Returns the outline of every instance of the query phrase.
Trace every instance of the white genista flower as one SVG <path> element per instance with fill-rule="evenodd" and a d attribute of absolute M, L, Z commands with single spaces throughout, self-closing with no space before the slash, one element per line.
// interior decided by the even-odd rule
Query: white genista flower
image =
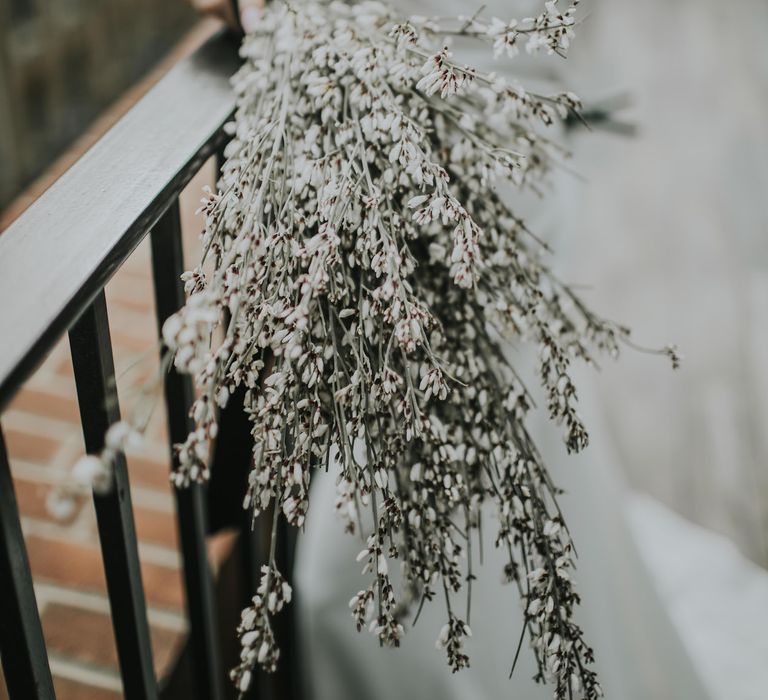
<path fill-rule="evenodd" d="M 519 35 L 516 29 L 518 22 L 515 20 L 506 23 L 495 17 L 489 24 L 486 31 L 491 38 L 493 38 L 494 57 L 498 58 L 506 53 L 508 58 L 515 58 L 519 52 L 517 41 Z"/>
<path fill-rule="evenodd" d="M 128 448 L 139 448 L 143 443 L 142 437 L 138 430 L 125 421 L 120 421 L 110 426 L 105 436 L 105 444 L 107 448 L 113 451 L 119 451 Z"/>
<path fill-rule="evenodd" d="M 105 463 L 102 458 L 94 455 L 85 455 L 79 459 L 72 469 L 72 475 L 75 481 L 84 487 L 91 488 L 98 493 L 105 493 L 111 488 L 112 480 L 112 475 L 111 466 Z"/>
<path fill-rule="evenodd" d="M 573 617 L 579 599 L 572 582 L 573 546 L 555 500 L 558 492 L 525 425 L 534 402 L 510 360 L 509 345 L 533 346 L 546 410 L 562 431 L 568 451 L 584 449 L 589 437 L 578 414 L 571 365 L 601 352 L 615 356 L 628 331 L 594 313 L 550 269 L 548 249 L 515 213 L 513 199 L 499 196 L 500 185 L 547 194 L 546 177 L 563 155 L 546 129 L 581 109 L 573 93 L 539 94 L 506 77 L 457 63 L 448 46 L 453 36 L 483 45 L 498 59 L 514 58 L 520 48 L 564 55 L 574 34 L 576 2 L 542 2 L 541 14 L 525 19 L 399 17 L 385 4 L 308 0 L 295 7 L 276 1 L 241 46 L 242 66 L 232 81 L 238 103 L 216 192 L 206 192 L 202 204 L 204 257 L 182 278 L 190 298 L 164 325 L 161 333 L 177 371 L 193 376 L 197 394 L 190 412 L 195 427 L 176 449 L 175 485 L 205 482 L 220 409 L 241 396 L 254 444 L 244 504 L 253 514 L 302 528 L 308 512 L 312 471 L 336 469 L 335 509 L 345 531 L 365 538 L 358 559 L 366 582 L 349 604 L 356 628 L 370 630 L 383 645 L 399 646 L 407 607 L 445 596 L 447 622 L 437 641 L 454 672 L 470 664 L 463 644 L 472 631 L 459 616 L 468 581 L 477 575 L 469 544 L 480 527 L 482 504 L 494 504 L 496 545 L 508 555 L 501 577 L 521 589 L 532 653 L 559 700 L 578 692 L 586 700 L 602 694 L 591 666 L 593 655 Z M 280 658 L 271 621 L 291 599 L 292 589 L 269 556 L 257 592 L 240 621 L 241 660 L 231 677 L 242 692 L 252 683 L 255 663 L 274 671 Z M 122 449 L 133 434 L 122 425 L 109 434 L 107 451 Z M 88 481 L 101 474 L 98 457 L 79 469 Z M 403 587 L 392 584 L 391 565 L 400 571 Z M 677 352 L 664 351 L 677 365 Z"/>
<path fill-rule="evenodd" d="M 77 509 L 77 501 L 74 494 L 53 488 L 48 491 L 46 499 L 46 509 L 56 521 L 66 521 L 74 515 Z"/>

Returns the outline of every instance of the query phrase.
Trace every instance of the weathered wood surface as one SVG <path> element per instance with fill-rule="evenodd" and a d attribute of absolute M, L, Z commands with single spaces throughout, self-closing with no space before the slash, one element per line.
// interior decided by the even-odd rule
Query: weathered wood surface
<path fill-rule="evenodd" d="M 15 390 L 104 285 L 202 163 L 212 152 L 222 124 L 234 108 L 234 97 L 228 80 L 237 67 L 237 47 L 228 36 L 220 35 L 209 41 L 201 50 L 178 65 L 0 237 L 0 335 L 0 410 L 5 406 Z"/>

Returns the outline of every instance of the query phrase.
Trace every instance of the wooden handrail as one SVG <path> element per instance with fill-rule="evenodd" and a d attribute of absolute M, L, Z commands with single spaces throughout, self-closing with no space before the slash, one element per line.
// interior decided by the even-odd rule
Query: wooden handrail
<path fill-rule="evenodd" d="M 17 220 L 0 237 L 0 412 L 4 409 L 21 384 L 43 360 L 54 344 L 81 314 L 172 202 L 203 162 L 223 139 L 221 128 L 234 109 L 234 97 L 228 80 L 238 66 L 236 41 L 223 32 L 214 36 L 192 55 L 178 64 Z"/>

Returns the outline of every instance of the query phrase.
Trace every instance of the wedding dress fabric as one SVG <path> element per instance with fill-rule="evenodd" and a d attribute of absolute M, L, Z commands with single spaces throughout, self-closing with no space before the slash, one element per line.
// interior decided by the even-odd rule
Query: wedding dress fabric
<path fill-rule="evenodd" d="M 535 700 L 552 697 L 552 689 L 532 683 L 534 668 L 532 655 L 524 648 L 512 679 L 508 676 L 523 618 L 515 589 L 499 582 L 504 560 L 486 537 L 483 564 L 474 583 L 471 622 L 473 636 L 468 645 L 472 667 L 452 675 L 435 643 L 446 614 L 440 601 L 427 605 L 415 627 L 408 629 L 400 649 L 383 649 L 369 632 L 356 633 L 347 605 L 349 598 L 364 585 L 355 556 L 362 547 L 361 540 L 342 533 L 332 506 L 335 496 L 335 475 L 318 473 L 305 531 L 299 539 L 296 575 L 296 594 L 308 699 L 319 700 L 408 700 L 412 699 L 485 700 L 510 697 L 519 700 Z M 578 549 L 577 587 L 583 599 L 578 618 L 595 650 L 598 670 L 607 697 L 624 700 L 708 699 L 640 557 L 627 522 L 628 497 L 613 470 L 613 459 L 596 444 L 578 458 L 566 457 L 564 448 L 552 437 L 558 433 L 552 426 L 535 426 L 556 479 L 568 492 L 560 501 Z M 601 428 L 590 421 L 595 444 L 600 442 Z M 485 511 L 486 522 L 491 522 L 493 512 Z"/>
<path fill-rule="evenodd" d="M 523 620 L 516 588 L 500 584 L 504 558 L 494 549 L 491 535 L 484 544 L 484 560 L 473 586 L 471 625 L 473 635 L 467 647 L 472 666 L 453 675 L 434 643 L 446 619 L 441 601 L 426 605 L 416 626 L 408 626 L 400 649 L 380 648 L 377 639 L 366 631 L 356 632 L 348 607 L 349 598 L 366 585 L 355 557 L 363 546 L 359 537 L 345 535 L 333 509 L 336 475 L 332 465 L 329 473 L 320 472 L 313 478 L 311 503 L 304 532 L 298 538 L 295 590 L 306 698 L 314 700 L 494 700 L 501 698 L 534 700 L 552 697 L 552 688 L 533 683 L 534 660 L 525 644 L 512 679 L 508 678 Z M 568 492 L 560 501 L 579 553 L 576 578 L 583 601 L 577 617 L 596 653 L 596 667 L 607 698 L 622 700 L 708 699 L 653 585 L 627 523 L 627 498 L 608 447 L 606 432 L 589 409 L 583 410 L 594 443 L 579 457 L 567 456 L 557 429 L 541 417 L 531 427 L 557 482 Z M 553 240 L 562 209 L 551 204 L 560 196 L 567 198 L 568 178 L 559 176 L 554 200 L 551 196 L 545 212 L 536 203 L 527 207 L 529 223 Z M 406 14 L 470 14 L 476 7 L 456 0 L 437 2 L 394 2 Z M 504 18 L 537 12 L 541 3 L 486 1 L 486 14 Z M 506 62 L 495 63 L 487 52 L 463 58 L 480 68 L 500 72 Z M 486 509 L 485 522 L 493 522 L 493 511 Z M 536 64 L 523 58 L 523 71 Z"/>

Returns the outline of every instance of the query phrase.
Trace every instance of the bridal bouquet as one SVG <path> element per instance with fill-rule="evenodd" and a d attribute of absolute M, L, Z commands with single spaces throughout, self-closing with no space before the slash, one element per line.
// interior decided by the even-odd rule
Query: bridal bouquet
<path fill-rule="evenodd" d="M 538 666 L 537 680 L 553 683 L 555 698 L 600 697 L 591 650 L 573 616 L 579 599 L 572 582 L 574 548 L 556 500 L 558 492 L 525 425 L 535 401 L 509 359 L 509 344 L 528 344 L 537 350 L 537 374 L 550 416 L 561 428 L 568 451 L 583 450 L 589 438 L 576 409 L 576 389 L 568 371 L 575 358 L 591 363 L 595 352 L 616 356 L 629 331 L 594 314 L 546 265 L 547 248 L 495 187 L 503 182 L 536 190 L 563 152 L 543 131 L 580 110 L 573 93 L 535 94 L 516 83 L 457 61 L 450 48 L 457 42 L 476 42 L 502 62 L 522 51 L 564 54 L 574 33 L 576 3 L 545 2 L 541 15 L 517 21 L 482 18 L 397 18 L 385 3 L 276 2 L 241 48 L 244 64 L 232 81 L 238 100 L 218 189 L 204 198 L 204 255 L 199 265 L 184 275 L 189 300 L 165 325 L 162 336 L 178 370 L 193 375 L 199 392 L 192 411 L 197 428 L 177 447 L 179 466 L 173 477 L 178 487 L 208 478 L 209 443 L 217 436 L 217 411 L 241 385 L 255 443 L 245 505 L 255 517 L 268 510 L 301 529 L 309 507 L 311 475 L 317 469 L 332 469 L 337 481 L 337 501 L 312 507 L 335 507 L 347 531 L 364 538 L 359 560 L 366 582 L 349 602 L 355 624 L 395 647 L 406 632 L 406 613 L 438 597 L 445 606 L 445 624 L 436 641 L 454 672 L 470 664 L 463 645 L 470 632 L 470 598 L 481 528 L 494 527 L 495 545 L 505 553 L 504 580 L 517 587 L 525 610 L 524 630 L 510 639 L 511 666 L 527 636 Z M 241 663 L 231 674 L 240 691 L 248 689 L 255 664 L 273 671 L 279 658 L 271 620 L 291 600 L 291 588 L 275 564 L 274 547 L 256 595 L 240 620 Z M 496 512 L 493 522 L 482 524 L 481 513 Z"/>

